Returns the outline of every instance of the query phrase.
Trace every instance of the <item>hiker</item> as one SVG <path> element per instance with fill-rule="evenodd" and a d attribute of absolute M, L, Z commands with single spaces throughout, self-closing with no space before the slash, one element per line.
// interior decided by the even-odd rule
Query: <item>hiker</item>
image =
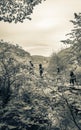
<path fill-rule="evenodd" d="M 70 85 L 71 83 L 74 87 L 74 83 L 76 82 L 76 76 L 73 72 L 72 70 L 70 73 Z"/>
<path fill-rule="evenodd" d="M 60 72 L 60 68 L 58 66 L 57 68 L 57 74 L 61 73 Z"/>
<path fill-rule="evenodd" d="M 29 61 L 30 65 L 29 64 L 29 69 L 30 73 L 34 75 L 34 66 L 32 62 L 33 61 Z"/>
<path fill-rule="evenodd" d="M 43 77 L 43 73 L 44 69 L 42 66 L 42 64 L 39 64 L 39 69 L 40 77 L 42 78 Z"/>
<path fill-rule="evenodd" d="M 60 81 L 61 81 L 60 69 L 61 68 L 57 67 L 57 82 Z"/>

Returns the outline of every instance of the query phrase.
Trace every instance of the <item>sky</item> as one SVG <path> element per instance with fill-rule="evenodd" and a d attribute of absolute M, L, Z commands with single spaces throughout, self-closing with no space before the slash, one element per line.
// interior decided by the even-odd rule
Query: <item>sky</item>
<path fill-rule="evenodd" d="M 73 27 L 72 23 L 69 21 L 74 19 L 74 12 L 78 13 L 81 12 L 81 0 L 45 0 L 47 1 L 43 2 L 35 7 L 32 16 L 31 14 L 32 21 L 26 20 L 22 23 L 18 23 L 16 24 L 12 23 L 8 23 L 0 22 L 0 39 L 4 39 L 3 40 L 11 43 L 12 44 L 18 44 L 32 55 L 36 55 L 49 56 L 54 52 L 57 52 L 65 47 L 60 41 L 66 39 L 65 34 L 69 33 Z"/>

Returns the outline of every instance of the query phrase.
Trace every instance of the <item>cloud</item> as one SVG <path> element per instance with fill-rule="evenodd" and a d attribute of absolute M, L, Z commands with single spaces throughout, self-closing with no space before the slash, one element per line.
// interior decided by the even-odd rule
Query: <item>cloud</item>
<path fill-rule="evenodd" d="M 60 50 L 63 46 L 59 41 L 65 39 L 65 34 L 67 34 L 73 27 L 72 23 L 69 22 L 69 20 L 73 19 L 74 16 L 73 15 L 74 12 L 80 12 L 81 8 L 81 0 L 60 0 L 46 0 L 46 1 L 39 5 L 35 7 L 33 14 L 31 15 L 32 19 L 31 21 L 25 20 L 24 23 L 17 23 L 19 24 L 10 23 L 12 24 L 0 22 L 0 38 L 11 42 L 20 44 L 26 51 L 26 49 L 29 51 L 33 54 L 37 54 L 46 55 L 48 56 L 52 51 L 50 50 L 56 51 Z"/>

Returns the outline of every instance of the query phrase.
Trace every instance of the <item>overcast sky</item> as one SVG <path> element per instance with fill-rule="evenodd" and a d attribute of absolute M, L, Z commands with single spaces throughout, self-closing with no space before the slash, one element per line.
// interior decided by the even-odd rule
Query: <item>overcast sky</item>
<path fill-rule="evenodd" d="M 36 6 L 32 15 L 31 16 L 32 20 L 31 21 L 27 20 L 24 21 L 24 23 L 20 23 L 16 24 L 12 23 L 9 24 L 9 23 L 0 22 L 0 39 L 4 39 L 4 41 L 8 41 L 11 43 L 16 44 L 16 43 L 23 47 L 23 48 L 29 52 L 33 55 L 41 55 L 48 56 L 52 54 L 52 52 L 54 52 L 58 51 L 64 47 L 60 41 L 61 40 L 65 39 L 65 34 L 69 33 L 73 26 L 72 23 L 68 22 L 73 19 L 74 19 L 74 12 L 78 13 L 81 12 L 81 0 L 47 0 L 41 4 Z"/>

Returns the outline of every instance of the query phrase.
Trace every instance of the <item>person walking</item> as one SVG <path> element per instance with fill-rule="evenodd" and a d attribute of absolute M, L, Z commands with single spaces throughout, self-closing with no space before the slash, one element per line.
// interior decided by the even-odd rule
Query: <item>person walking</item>
<path fill-rule="evenodd" d="M 31 62 L 33 61 L 29 61 L 30 64 L 29 67 L 30 74 L 33 74 L 34 76 L 34 64 Z"/>
<path fill-rule="evenodd" d="M 70 85 L 71 83 L 74 87 L 74 85 L 76 81 L 76 76 L 73 71 L 70 71 Z"/>
<path fill-rule="evenodd" d="M 44 69 L 42 66 L 42 64 L 39 64 L 39 72 L 41 79 L 43 77 L 43 73 Z"/>

